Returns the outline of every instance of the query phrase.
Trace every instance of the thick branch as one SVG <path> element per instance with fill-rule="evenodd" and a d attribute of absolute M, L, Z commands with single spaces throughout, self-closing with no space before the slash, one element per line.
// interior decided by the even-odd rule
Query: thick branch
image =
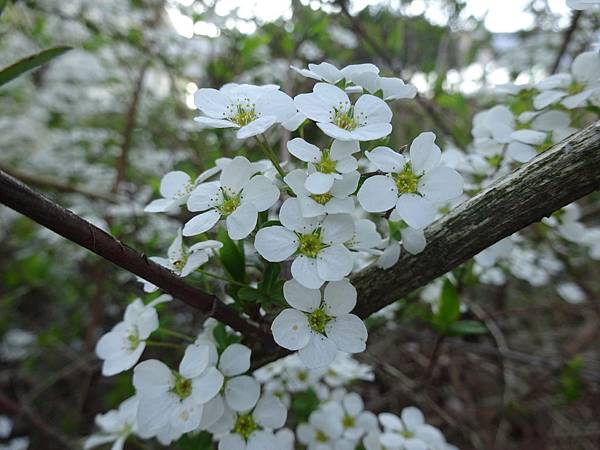
<path fill-rule="evenodd" d="M 558 144 L 507 176 L 499 180 L 474 197 L 466 201 L 429 227 L 426 231 L 427 246 L 421 254 L 414 256 L 404 252 L 397 264 L 388 270 L 370 267 L 354 275 L 351 280 L 359 292 L 359 303 L 355 311 L 360 316 L 364 318 L 423 286 L 456 267 L 491 245 L 550 214 L 564 206 L 600 188 L 600 120 Z"/>
<path fill-rule="evenodd" d="M 249 337 L 270 343 L 272 342 L 270 335 L 262 330 L 259 326 L 245 320 L 234 310 L 227 306 L 217 298 L 188 284 L 161 266 L 149 260 L 145 256 L 125 245 L 97 227 L 31 189 L 11 176 L 0 170 L 0 202 L 26 216 L 62 236 L 90 250 L 120 267 L 149 281 L 173 296 L 205 314 L 209 315 Z"/>

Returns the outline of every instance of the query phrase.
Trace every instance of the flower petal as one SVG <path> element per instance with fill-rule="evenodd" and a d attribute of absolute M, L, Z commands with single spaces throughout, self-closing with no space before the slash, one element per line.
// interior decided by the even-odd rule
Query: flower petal
<path fill-rule="evenodd" d="M 327 335 L 337 346 L 340 350 L 352 353 L 357 353 L 366 350 L 367 330 L 362 320 L 354 314 L 346 314 L 337 317 L 330 321 L 326 326 L 326 331 Z"/>
<path fill-rule="evenodd" d="M 304 312 L 312 312 L 318 308 L 321 302 L 321 294 L 319 290 L 306 288 L 297 281 L 293 279 L 285 282 L 283 288 L 284 297 L 288 304 L 294 308 Z"/>
<path fill-rule="evenodd" d="M 320 161 L 322 156 L 322 152 L 318 147 L 314 145 L 309 143 L 301 138 L 295 138 L 287 142 L 287 148 L 290 153 L 291 154 L 302 161 L 316 163 Z"/>
<path fill-rule="evenodd" d="M 228 346 L 223 352 L 219 361 L 219 369 L 225 376 L 229 377 L 239 375 L 246 372 L 250 369 L 250 365 L 251 351 L 247 346 L 235 343 Z"/>
<path fill-rule="evenodd" d="M 307 368 L 311 369 L 320 368 L 324 368 L 330 365 L 336 357 L 338 350 L 336 344 L 329 338 L 323 335 L 311 332 L 309 344 L 299 350 L 298 355 Z"/>
<path fill-rule="evenodd" d="M 256 235 L 254 245 L 257 251 L 262 257 L 271 262 L 280 262 L 285 260 L 291 256 L 298 248 L 298 238 L 293 232 L 281 226 L 272 226 L 259 229 Z"/>
<path fill-rule="evenodd" d="M 325 312 L 331 316 L 338 316 L 349 313 L 356 306 L 357 291 L 347 278 L 342 280 L 331 282 L 326 285 L 323 296 L 325 305 Z"/>
<path fill-rule="evenodd" d="M 443 166 L 437 166 L 425 173 L 418 183 L 418 191 L 426 198 L 434 203 L 447 201 L 459 197 L 463 192 L 463 178 L 456 170 Z"/>
<path fill-rule="evenodd" d="M 367 153 L 366 151 L 366 157 L 380 170 L 386 173 L 397 173 L 403 170 L 406 162 L 404 157 L 400 154 L 388 147 L 380 146 Z"/>
<path fill-rule="evenodd" d="M 319 172 L 314 172 L 308 176 L 305 182 L 304 187 L 310 192 L 314 194 L 323 194 L 329 191 L 333 185 L 335 179 L 333 174 L 327 174 Z"/>
<path fill-rule="evenodd" d="M 282 310 L 272 323 L 271 329 L 275 342 L 282 347 L 291 350 L 297 350 L 303 348 L 308 344 L 310 337 L 310 327 L 306 315 L 298 310 L 289 308 Z"/>
<path fill-rule="evenodd" d="M 184 236 L 192 236 L 200 234 L 205 232 L 213 228 L 215 224 L 220 220 L 221 214 L 216 209 L 212 209 L 208 211 L 203 213 L 196 216 L 186 223 L 184 227 L 182 232 Z"/>
<path fill-rule="evenodd" d="M 227 217 L 226 222 L 227 229 L 229 236 L 232 240 L 240 240 L 245 238 L 253 231 L 256 226 L 258 215 L 257 210 L 253 203 L 243 203 L 237 207 L 235 211 Z"/>
<path fill-rule="evenodd" d="M 394 182 L 389 176 L 377 175 L 366 179 L 358 192 L 357 198 L 363 209 L 368 212 L 381 212 L 386 211 L 394 207 L 398 199 L 398 193 L 397 188 Z"/>
<path fill-rule="evenodd" d="M 404 194 L 398 198 L 395 211 L 409 226 L 416 229 L 420 229 L 426 227 L 434 221 L 436 213 L 435 207 L 426 199 L 415 194 Z"/>
<path fill-rule="evenodd" d="M 319 252 L 317 258 L 317 267 L 318 275 L 322 280 L 329 281 L 338 281 L 345 277 L 351 272 L 354 263 L 352 254 L 347 248 L 342 245 L 335 245 L 324 249 Z"/>
<path fill-rule="evenodd" d="M 303 255 L 299 255 L 293 262 L 291 266 L 291 272 L 294 279 L 304 286 L 310 289 L 319 289 L 325 281 L 318 274 L 317 262 L 315 258 L 309 258 Z"/>
<path fill-rule="evenodd" d="M 225 400 L 228 406 L 235 411 L 247 411 L 253 408 L 256 404 L 260 395 L 260 386 L 254 378 L 246 375 L 243 375 L 232 378 L 226 383 L 224 391 Z"/>
<path fill-rule="evenodd" d="M 431 169 L 439 164 L 441 159 L 441 150 L 434 142 L 436 138 L 435 134 L 431 132 L 423 132 L 412 141 L 410 148 L 410 158 L 413 172 L 418 175 Z"/>

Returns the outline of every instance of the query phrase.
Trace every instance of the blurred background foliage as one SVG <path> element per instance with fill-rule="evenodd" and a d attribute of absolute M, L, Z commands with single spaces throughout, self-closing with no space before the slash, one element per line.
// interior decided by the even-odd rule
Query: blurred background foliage
<path fill-rule="evenodd" d="M 370 61 L 387 73 L 415 83 L 421 93 L 417 100 L 396 102 L 391 147 L 399 148 L 425 129 L 437 132 L 443 148 L 468 148 L 473 114 L 499 102 L 492 86 L 511 81 L 538 81 L 557 62 L 565 70 L 574 56 L 597 40 L 599 15 L 581 14 L 563 52 L 564 35 L 574 19 L 559 1 L 521 1 L 513 25 L 510 12 L 502 20 L 470 11 L 479 0 L 416 0 L 360 2 L 303 0 L 244 2 L 216 1 L 136 0 L 69 1 L 9 0 L 0 19 L 0 67 L 52 46 L 68 45 L 74 48 L 56 60 L 0 88 L 0 166 L 149 256 L 163 254 L 184 217 L 143 214 L 143 206 L 157 193 L 160 177 L 169 170 L 184 170 L 193 177 L 212 165 L 217 158 L 242 154 L 254 160 L 261 157 L 251 141 L 238 142 L 228 130 L 202 130 L 194 122 L 192 94 L 199 87 L 219 87 L 228 82 L 277 83 L 290 95 L 311 89 L 312 81 L 296 76 L 288 67 L 326 60 L 339 66 Z M 535 288 L 513 278 L 503 287 L 460 285 L 460 297 L 479 304 L 497 321 L 514 355 L 501 359 L 494 337 L 474 331 L 453 339 L 441 352 L 437 371 L 426 369 L 430 355 L 439 350 L 441 332 L 427 305 L 406 300 L 396 317 L 398 332 L 388 337 L 373 331 L 365 361 L 376 366 L 377 383 L 358 386 L 373 410 L 398 410 L 407 404 L 418 404 L 459 448 L 597 449 L 600 437 L 598 413 L 600 368 L 598 342 L 598 269 L 573 247 L 560 248 L 567 261 L 568 276 L 587 286 L 590 302 L 574 305 L 563 301 L 552 288 Z M 0 408 L 17 418 L 14 434 L 31 436 L 33 449 L 76 448 L 76 438 L 91 432 L 94 415 L 115 406 L 131 392 L 130 374 L 102 379 L 93 350 L 98 337 L 118 321 L 127 302 L 143 294 L 136 279 L 4 207 L 0 207 Z M 197 327 L 201 320 L 179 305 L 169 305 L 176 326 Z M 184 438 L 175 448 L 211 448 L 202 435 L 196 443 Z M 192 281 L 218 293 L 221 288 L 199 273 Z M 598 221 L 598 197 L 587 200 L 591 221 Z M 285 137 L 272 142 L 286 159 Z M 529 21 L 525 27 L 504 32 L 506 25 L 518 27 L 521 19 Z M 485 323 L 487 316 L 471 312 L 469 318 Z M 294 401 L 299 414 L 308 398 Z M 308 132 L 307 139 L 315 144 L 319 137 Z"/>

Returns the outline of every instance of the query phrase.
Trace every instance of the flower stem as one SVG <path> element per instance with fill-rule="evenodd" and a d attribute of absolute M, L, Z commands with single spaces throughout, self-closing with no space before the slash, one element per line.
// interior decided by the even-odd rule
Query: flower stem
<path fill-rule="evenodd" d="M 281 166 L 275 153 L 269 144 L 268 141 L 264 135 L 260 135 L 262 138 L 262 142 L 259 137 L 256 138 L 262 150 L 265 155 L 272 163 L 283 180 L 286 174 Z"/>
<path fill-rule="evenodd" d="M 179 332 L 161 327 L 157 330 L 165 334 L 185 340 L 191 342 L 195 342 L 195 338 Z"/>

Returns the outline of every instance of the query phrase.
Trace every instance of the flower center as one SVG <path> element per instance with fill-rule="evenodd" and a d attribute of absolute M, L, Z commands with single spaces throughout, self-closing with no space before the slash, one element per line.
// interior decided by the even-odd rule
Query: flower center
<path fill-rule="evenodd" d="M 179 271 L 182 271 L 186 263 L 186 260 L 182 258 L 183 259 L 178 260 L 173 262 L 173 266 Z"/>
<path fill-rule="evenodd" d="M 259 427 L 254 420 L 251 414 L 247 414 L 243 415 L 239 415 L 233 428 L 233 432 L 240 435 L 246 440 L 250 437 L 251 434 L 259 428 Z"/>
<path fill-rule="evenodd" d="M 407 429 L 406 430 L 400 431 L 400 435 L 401 435 L 405 438 L 412 438 L 414 435 L 415 434 L 411 431 Z"/>
<path fill-rule="evenodd" d="M 318 429 L 317 429 L 315 434 L 315 438 L 317 442 L 325 443 L 330 441 L 327 435 L 322 431 Z"/>
<path fill-rule="evenodd" d="M 308 379 L 308 375 L 306 371 L 300 370 L 297 375 L 298 380 L 303 382 L 307 380 Z"/>
<path fill-rule="evenodd" d="M 355 423 L 355 421 L 354 417 L 347 415 L 345 415 L 342 420 L 342 424 L 345 429 L 351 428 L 354 427 Z"/>
<path fill-rule="evenodd" d="M 324 151 L 321 160 L 315 164 L 315 168 L 316 168 L 318 172 L 329 174 L 330 173 L 334 173 L 336 170 L 336 165 L 335 161 L 331 160 L 327 151 Z"/>
<path fill-rule="evenodd" d="M 221 213 L 221 214 L 226 216 L 232 214 L 239 206 L 241 201 L 239 196 L 234 194 L 235 195 L 228 195 L 223 188 L 222 190 L 223 194 L 223 202 L 217 208 Z"/>
<path fill-rule="evenodd" d="M 326 193 L 322 194 L 314 194 L 310 195 L 311 200 L 312 199 L 316 202 L 321 205 L 324 205 L 328 203 L 333 197 L 333 195 L 329 193 Z"/>
<path fill-rule="evenodd" d="M 129 343 L 129 351 L 133 351 L 139 347 L 140 341 L 137 331 L 132 332 L 134 333 L 127 335 L 127 339 Z"/>
<path fill-rule="evenodd" d="M 328 322 L 332 320 L 332 317 L 326 314 L 323 309 L 319 308 L 313 312 L 308 315 L 308 319 L 309 325 L 313 331 L 321 334 L 325 334 L 325 328 Z"/>
<path fill-rule="evenodd" d="M 569 95 L 573 95 L 577 94 L 581 92 L 585 89 L 585 85 L 583 83 L 573 82 L 567 88 L 567 92 Z"/>
<path fill-rule="evenodd" d="M 236 110 L 231 118 L 231 122 L 232 121 L 241 127 L 246 125 L 252 122 L 257 119 L 257 114 L 254 107 L 250 106 L 250 104 L 245 105 L 237 105 Z"/>
<path fill-rule="evenodd" d="M 403 171 L 392 175 L 397 187 L 399 193 L 415 193 L 417 190 L 417 188 L 419 177 L 413 173 L 410 163 L 405 165 Z"/>
<path fill-rule="evenodd" d="M 317 232 L 313 232 L 315 233 L 304 235 L 299 235 L 299 244 L 298 249 L 299 253 L 308 257 L 312 258 L 316 258 L 320 250 L 325 247 L 321 241 L 320 234 Z"/>
<path fill-rule="evenodd" d="M 175 379 L 175 383 L 171 390 L 177 396 L 182 400 L 186 399 L 188 397 L 192 394 L 192 381 L 184 377 L 177 372 L 173 372 Z"/>
<path fill-rule="evenodd" d="M 356 121 L 353 116 L 353 106 L 346 111 L 340 110 L 335 109 L 333 123 L 344 130 L 351 131 L 357 128 L 358 125 Z"/>

